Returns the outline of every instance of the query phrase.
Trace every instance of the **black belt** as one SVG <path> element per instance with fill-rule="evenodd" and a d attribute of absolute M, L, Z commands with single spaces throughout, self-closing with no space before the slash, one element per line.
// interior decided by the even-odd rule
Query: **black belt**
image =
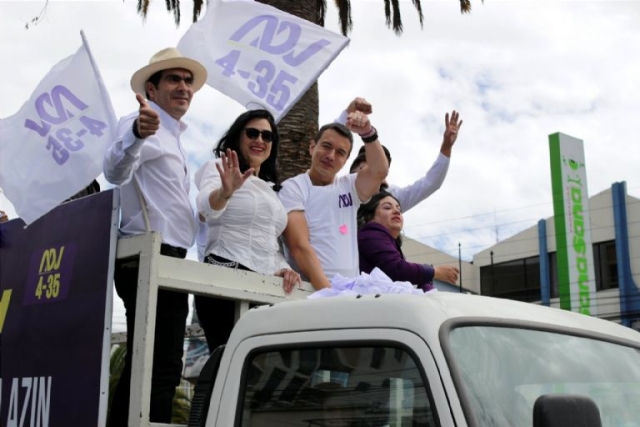
<path fill-rule="evenodd" d="M 175 247 L 165 243 L 161 243 L 160 253 L 163 255 L 178 258 L 184 259 L 186 257 L 187 253 L 187 249 L 179 247 Z"/>

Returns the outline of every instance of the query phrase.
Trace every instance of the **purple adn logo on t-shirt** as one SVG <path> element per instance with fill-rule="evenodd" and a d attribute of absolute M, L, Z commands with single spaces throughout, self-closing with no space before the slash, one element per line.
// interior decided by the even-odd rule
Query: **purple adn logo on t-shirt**
<path fill-rule="evenodd" d="M 339 195 L 339 208 L 347 208 L 353 206 L 353 202 L 352 198 L 351 193 L 346 193 L 348 194 L 343 194 Z"/>

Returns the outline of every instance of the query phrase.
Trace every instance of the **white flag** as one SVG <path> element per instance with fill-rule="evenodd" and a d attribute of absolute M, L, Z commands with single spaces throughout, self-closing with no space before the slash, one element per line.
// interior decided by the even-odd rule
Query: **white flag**
<path fill-rule="evenodd" d="M 83 35 L 83 44 L 76 53 L 55 65 L 40 83 L 29 99 L 16 114 L 0 121 L 0 186 L 18 214 L 27 225 L 31 223 L 65 200 L 84 188 L 102 172 L 102 163 L 107 144 L 113 138 L 116 121 L 111 102 L 96 68 Z"/>
<path fill-rule="evenodd" d="M 220 0 L 211 3 L 205 16 L 198 22 L 193 24 L 179 42 L 178 49 L 183 55 L 199 61 L 207 68 L 209 85 L 239 102 L 248 109 L 264 108 L 272 112 L 277 122 L 282 118 L 349 42 L 348 38 L 332 32 L 310 22 L 261 3 L 243 0 Z"/>

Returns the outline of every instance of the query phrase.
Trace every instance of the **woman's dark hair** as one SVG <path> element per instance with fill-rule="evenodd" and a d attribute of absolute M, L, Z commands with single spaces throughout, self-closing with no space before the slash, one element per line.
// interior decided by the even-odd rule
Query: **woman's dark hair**
<path fill-rule="evenodd" d="M 250 168 L 248 161 L 243 156 L 240 150 L 240 139 L 247 124 L 254 119 L 265 119 L 269 122 L 272 134 L 271 151 L 269 156 L 260 167 L 258 177 L 265 181 L 274 183 L 274 190 L 277 191 L 280 189 L 279 175 L 277 169 L 277 162 L 279 143 L 279 135 L 277 126 L 271 113 L 266 110 L 258 109 L 260 110 L 250 110 L 238 116 L 226 133 L 222 137 L 213 151 L 216 157 L 220 158 L 222 153 L 225 153 L 228 148 L 236 152 L 238 156 L 240 171 L 243 173 Z"/>
<path fill-rule="evenodd" d="M 360 228 L 374 219 L 376 211 L 381 201 L 382 200 L 387 197 L 391 197 L 399 203 L 398 199 L 390 193 L 386 191 L 381 191 L 376 194 L 372 196 L 368 202 L 361 205 L 358 210 L 357 216 L 357 220 L 358 228 Z M 400 234 L 396 239 L 399 248 L 402 244 L 402 238 Z"/>

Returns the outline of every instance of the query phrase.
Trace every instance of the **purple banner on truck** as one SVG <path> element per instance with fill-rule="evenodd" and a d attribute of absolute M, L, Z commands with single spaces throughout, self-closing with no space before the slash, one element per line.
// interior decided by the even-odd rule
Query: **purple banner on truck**
<path fill-rule="evenodd" d="M 0 225 L 0 426 L 38 426 L 42 427 L 103 426 L 106 420 L 110 329 L 112 268 L 115 251 L 117 216 L 116 194 L 112 190 L 60 205 L 25 229 L 22 220 L 16 219 Z"/>

